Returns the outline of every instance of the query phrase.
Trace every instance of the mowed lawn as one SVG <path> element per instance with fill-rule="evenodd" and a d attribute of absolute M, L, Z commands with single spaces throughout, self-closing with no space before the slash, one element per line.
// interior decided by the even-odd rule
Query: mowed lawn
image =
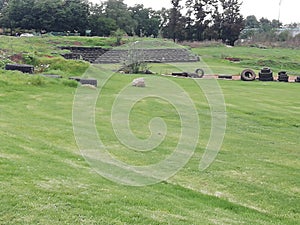
<path fill-rule="evenodd" d="M 74 138 L 72 122 L 72 106 L 76 89 L 66 82 L 46 79 L 39 85 L 34 85 L 26 75 L 1 72 L 0 83 L 0 224 L 228 224 L 297 224 L 300 220 L 300 139 L 300 102 L 299 98 L 300 84 L 295 83 L 224 81 L 220 79 L 219 83 L 224 94 L 227 110 L 227 130 L 222 148 L 213 164 L 203 172 L 198 170 L 199 162 L 203 154 L 209 136 L 210 126 L 209 108 L 204 95 L 192 79 L 167 78 L 179 84 L 192 98 L 198 111 L 201 128 L 200 140 L 194 155 L 187 165 L 173 177 L 161 183 L 144 187 L 131 187 L 118 184 L 101 177 L 89 165 L 80 154 Z M 110 122 L 110 108 L 116 95 L 137 76 L 114 74 L 102 91 L 102 98 L 97 103 L 97 128 L 104 143 L 109 146 L 112 154 L 131 163 L 137 163 L 139 155 L 134 154 L 134 159 L 130 158 L 129 150 L 116 141 Z M 146 125 L 152 117 L 163 115 L 170 127 L 171 136 L 167 143 L 174 146 L 172 134 L 177 132 L 178 118 L 171 113 L 175 109 L 165 103 L 150 98 L 137 105 L 132 111 L 134 118 L 138 116 L 138 121 L 144 121 L 139 130 L 137 123 L 133 128 L 137 135 L 144 138 L 150 133 Z M 150 163 L 159 157 L 155 151 L 141 154 L 141 159 Z M 117 151 L 121 145 L 125 152 Z M 162 152 L 163 157 L 169 152 Z"/>

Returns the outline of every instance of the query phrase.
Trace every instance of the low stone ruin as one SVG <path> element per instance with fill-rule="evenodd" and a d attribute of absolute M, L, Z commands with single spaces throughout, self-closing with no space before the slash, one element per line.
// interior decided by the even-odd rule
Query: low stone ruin
<path fill-rule="evenodd" d="M 22 64 L 6 64 L 5 69 L 8 70 L 15 70 L 20 71 L 24 73 L 26 73 L 33 74 L 34 72 L 34 66 L 30 65 Z"/>
<path fill-rule="evenodd" d="M 129 52 L 128 50 L 116 49 L 109 50 L 98 47 L 79 47 L 61 47 L 61 49 L 71 50 L 71 53 L 67 53 L 62 55 L 64 58 L 77 60 L 81 59 L 87 61 L 91 63 L 100 64 L 117 63 L 121 63 L 127 60 Z M 143 61 L 153 63 L 181 62 L 196 62 L 200 60 L 200 58 L 192 53 L 192 52 L 184 48 L 178 48 L 174 49 L 138 49 L 134 50 L 136 54 L 142 56 Z"/>

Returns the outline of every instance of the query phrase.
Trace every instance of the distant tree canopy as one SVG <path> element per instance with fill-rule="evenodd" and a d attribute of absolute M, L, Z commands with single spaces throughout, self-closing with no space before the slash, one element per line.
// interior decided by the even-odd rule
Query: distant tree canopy
<path fill-rule="evenodd" d="M 17 28 L 24 29 L 34 29 L 38 31 L 42 30 L 51 31 L 73 31 L 83 32 L 88 25 L 89 8 L 89 4 L 87 0 L 4 0 L 6 3 L 1 7 L 0 22 L 2 27 L 9 28 L 13 30 Z"/>
<path fill-rule="evenodd" d="M 118 30 L 122 30 L 129 35 L 147 36 L 171 38 L 175 40 L 183 41 L 222 40 L 227 43 L 233 45 L 244 26 L 244 20 L 240 12 L 241 3 L 237 0 L 171 0 L 172 8 L 170 9 L 153 10 L 152 8 L 145 8 L 143 4 L 138 4 L 132 7 L 128 7 L 123 0 L 109 0 L 103 1 L 99 4 L 94 4 L 86 0 L 0 0 L 0 26 L 11 30 L 20 29 L 28 30 L 33 29 L 38 32 L 44 30 L 48 32 L 52 31 L 69 32 L 78 32 L 85 35 L 85 30 L 91 30 L 91 35 L 102 36 L 108 36 Z"/>
<path fill-rule="evenodd" d="M 289 32 L 282 33 L 280 32 L 280 28 L 282 28 L 282 23 L 279 21 L 274 19 L 272 21 L 268 19 L 263 17 L 259 19 L 258 19 L 253 15 L 251 15 L 246 17 L 245 22 L 245 28 L 241 33 L 240 38 L 243 39 L 251 40 L 255 42 L 267 42 L 286 41 L 289 37 Z"/>
<path fill-rule="evenodd" d="M 181 0 L 172 0 L 171 2 L 173 6 L 169 11 L 169 21 L 163 29 L 163 35 L 168 38 L 177 39 L 180 41 L 185 40 L 193 41 L 214 40 L 221 40 L 225 43 L 233 45 L 238 38 L 240 33 L 244 27 L 244 20 L 240 12 L 241 3 L 237 0 L 186 0 L 185 2 Z M 185 15 L 182 14 L 182 11 L 186 11 Z M 185 10 L 182 9 L 184 4 Z"/>
<path fill-rule="evenodd" d="M 258 20 L 254 15 L 249 15 L 251 16 L 247 16 L 245 20 L 245 28 L 248 29 L 258 29 L 261 31 L 269 31 L 273 29 L 276 29 L 282 27 L 282 23 L 280 21 L 276 20 L 275 19 L 271 21 L 266 18 L 262 17 L 262 18 Z"/>

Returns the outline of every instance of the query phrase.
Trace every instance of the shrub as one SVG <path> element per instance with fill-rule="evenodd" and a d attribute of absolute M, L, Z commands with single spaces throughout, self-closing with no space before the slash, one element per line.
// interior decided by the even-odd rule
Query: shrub
<path fill-rule="evenodd" d="M 63 80 L 63 85 L 68 86 L 66 87 L 70 87 L 77 88 L 78 86 L 78 82 L 74 80 Z"/>
<path fill-rule="evenodd" d="M 40 62 L 38 58 L 38 56 L 37 56 L 33 53 L 31 54 L 23 54 L 23 59 L 24 63 L 35 66 L 37 66 L 41 63 Z"/>
<path fill-rule="evenodd" d="M 46 84 L 45 78 L 41 76 L 35 75 L 37 76 L 31 76 L 29 77 L 28 84 L 36 86 L 42 86 Z"/>

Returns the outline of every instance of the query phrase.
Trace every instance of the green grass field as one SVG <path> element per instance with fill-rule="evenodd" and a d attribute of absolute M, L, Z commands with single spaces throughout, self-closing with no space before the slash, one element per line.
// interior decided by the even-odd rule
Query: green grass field
<path fill-rule="evenodd" d="M 300 116 L 299 83 L 294 83 L 225 81 L 220 79 L 218 82 L 224 94 L 227 112 L 227 127 L 223 145 L 216 159 L 206 171 L 198 171 L 199 163 L 209 138 L 210 126 L 210 109 L 203 92 L 192 79 L 164 78 L 176 83 L 186 91 L 195 104 L 201 127 L 199 140 L 194 154 L 186 166 L 168 180 L 153 185 L 142 187 L 132 187 L 119 184 L 102 177 L 86 162 L 78 148 L 73 131 L 72 114 L 74 98 L 77 90 L 74 84 L 64 79 L 58 80 L 30 76 L 1 70 L 0 75 L 0 204 L 0 224 L 189 224 L 298 224 L 300 219 L 300 169 L 299 152 Z M 163 100 L 151 97 L 137 103 L 131 110 L 130 119 L 133 133 L 143 139 L 149 136 L 148 124 L 151 119 L 158 116 L 165 119 L 168 128 L 166 138 L 162 145 L 153 151 L 140 153 L 131 151 L 119 142 L 114 133 L 110 120 L 110 112 L 116 95 L 134 79 L 143 75 L 130 75 L 114 74 L 103 87 L 99 86 L 97 90 L 86 88 L 86 93 L 93 93 L 101 89 L 101 95 L 97 102 L 95 123 L 101 139 L 114 157 L 130 164 L 141 165 L 151 164 L 169 155 L 178 141 L 180 121 L 174 107 Z M 201 55 L 212 69 L 224 73 L 237 73 L 244 67 L 243 62 L 236 64 L 225 61 L 214 61 L 225 51 L 229 55 L 249 55 L 246 48 L 230 49 L 213 47 L 193 50 Z M 68 71 L 63 65 L 59 70 L 65 75 L 83 71 L 87 66 L 82 62 L 68 62 L 74 66 Z M 153 64 L 150 69 L 160 73 L 170 72 L 174 69 L 171 65 L 159 65 Z M 297 60 L 296 53 L 290 50 L 292 57 L 287 61 Z M 102 73 L 114 67 L 100 66 Z M 251 49 L 252 54 L 259 54 L 260 49 Z M 223 71 L 227 65 L 235 69 Z M 300 71 L 299 67 L 290 69 L 296 72 Z M 181 69 L 185 65 L 176 65 Z M 100 75 L 97 70 L 94 75 Z"/>

